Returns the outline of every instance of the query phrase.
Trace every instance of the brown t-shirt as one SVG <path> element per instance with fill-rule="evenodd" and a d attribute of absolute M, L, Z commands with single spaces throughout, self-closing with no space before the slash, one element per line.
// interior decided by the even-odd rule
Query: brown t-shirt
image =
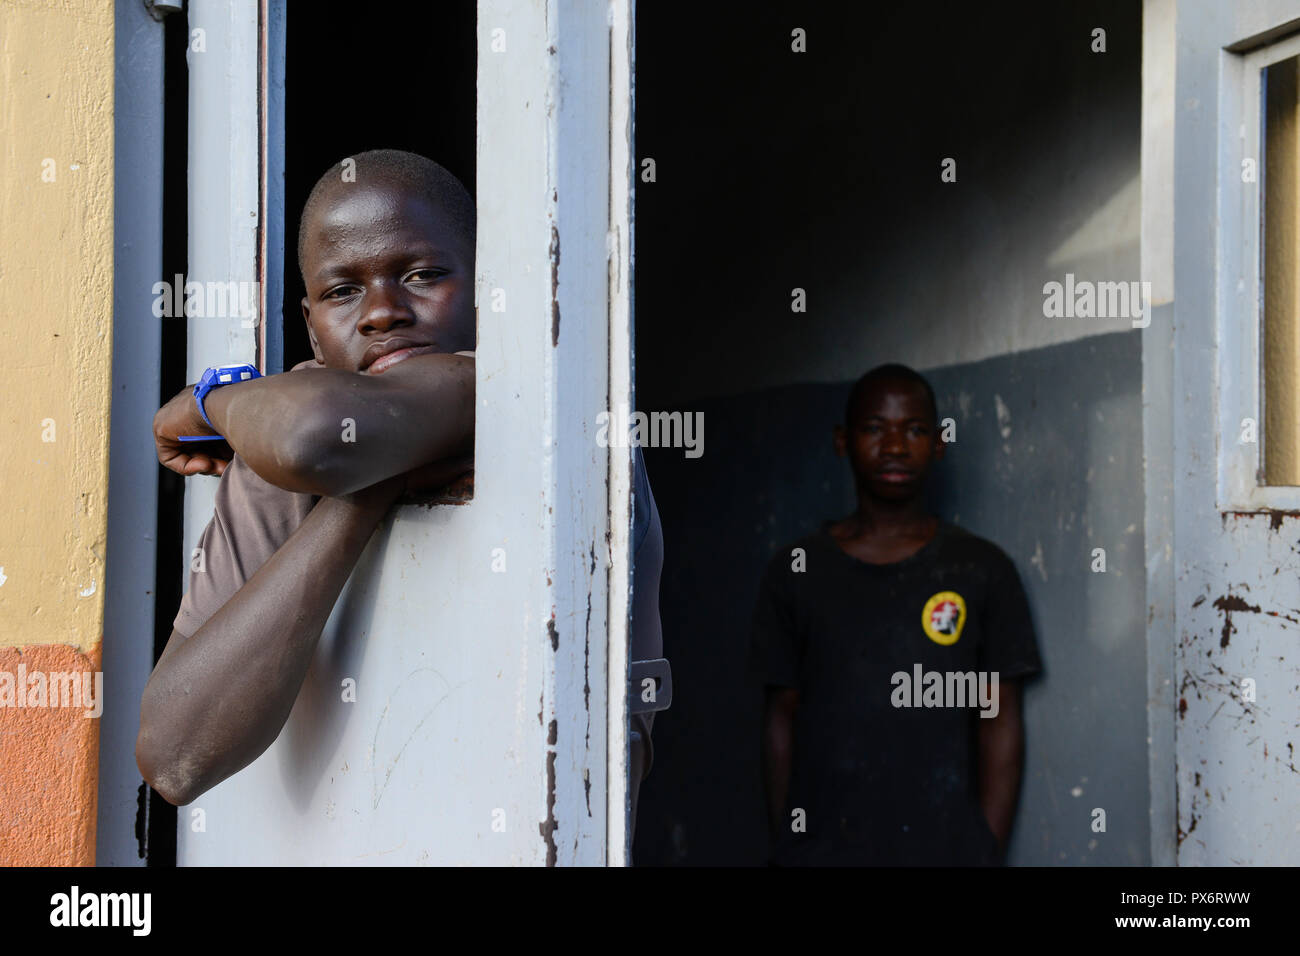
<path fill-rule="evenodd" d="M 212 518 L 199 539 L 200 554 L 191 557 L 189 583 L 173 623 L 176 630 L 188 639 L 229 600 L 290 537 L 320 500 L 320 496 L 287 491 L 264 480 L 236 454 L 219 480 Z M 633 660 L 662 658 L 662 637 L 658 604 L 659 583 L 663 554 L 661 526 L 639 448 L 635 450 L 637 470 L 634 490 L 637 497 L 630 653 Z M 654 759 L 651 738 L 653 714 L 640 714 L 630 717 L 630 768 L 641 767 L 641 780 L 648 774 Z M 638 786 L 629 787 L 632 804 L 632 827 L 635 825 Z M 295 365 L 291 371 L 321 365 L 312 360 Z"/>
<path fill-rule="evenodd" d="M 175 629 L 188 638 L 227 602 L 289 538 L 320 500 L 319 496 L 287 491 L 263 480 L 236 454 L 220 479 L 215 497 L 214 514 L 198 541 L 199 554 L 191 554 L 189 584 L 174 622 Z"/>
<path fill-rule="evenodd" d="M 313 495 L 287 491 L 262 479 L 236 454 L 219 480 L 214 506 L 214 514 L 198 541 L 199 553 L 191 555 L 188 585 L 173 623 L 176 630 L 188 638 L 227 602 L 242 586 L 285 542 L 306 518 L 321 497 Z M 310 360 L 295 365 L 291 371 L 323 365 Z"/>

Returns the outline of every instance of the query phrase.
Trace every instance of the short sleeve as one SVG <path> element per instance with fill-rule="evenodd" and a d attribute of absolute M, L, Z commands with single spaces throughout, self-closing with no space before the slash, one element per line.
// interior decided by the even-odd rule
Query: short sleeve
<path fill-rule="evenodd" d="M 1002 679 L 1022 678 L 1038 673 L 1042 669 L 1027 598 L 1018 573 L 1011 559 L 999 549 L 990 566 L 983 625 L 983 644 L 980 651 L 980 669 L 986 671 L 997 672 Z"/>
<path fill-rule="evenodd" d="M 240 586 L 231 587 L 232 576 L 228 558 L 212 561 L 218 555 L 220 547 L 228 541 L 228 536 L 221 527 L 218 517 L 214 515 L 205 528 L 189 558 L 187 585 L 173 623 L 173 629 L 189 639 Z"/>
<path fill-rule="evenodd" d="M 188 638 L 227 602 L 243 585 L 288 539 L 310 512 L 319 498 L 311 495 L 286 491 L 261 478 L 236 454 L 221 477 L 215 497 L 213 517 L 203 531 L 194 551 L 188 557 L 188 585 L 173 623 L 174 629 Z"/>
<path fill-rule="evenodd" d="M 227 602 L 243 585 L 288 539 L 320 499 L 316 496 L 284 490 L 264 480 L 236 454 L 219 480 L 214 502 L 214 514 L 202 533 L 194 551 L 188 557 L 188 583 L 173 624 L 176 631 L 188 638 Z M 326 367 L 312 358 L 296 364 L 290 371 Z"/>
<path fill-rule="evenodd" d="M 799 687 L 803 647 L 802 633 L 784 580 L 786 568 L 782 560 L 774 560 L 768 567 L 762 579 L 753 615 L 750 654 L 750 671 L 765 685 L 791 687 Z"/>

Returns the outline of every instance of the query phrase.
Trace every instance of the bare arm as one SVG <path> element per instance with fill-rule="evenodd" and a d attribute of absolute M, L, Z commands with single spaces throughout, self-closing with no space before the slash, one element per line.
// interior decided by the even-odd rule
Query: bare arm
<path fill-rule="evenodd" d="M 431 354 L 413 356 L 377 376 L 333 368 L 307 368 L 216 388 L 205 397 L 204 406 L 216 430 L 259 477 L 285 490 L 331 497 L 348 494 L 424 464 L 469 453 L 472 448 L 474 413 L 474 358 L 465 355 Z M 212 433 L 200 416 L 188 387 L 166 404 L 155 417 L 154 430 L 163 463 L 178 470 L 168 459 L 194 449 L 177 441 L 177 435 Z M 195 475 L 206 470 L 197 464 L 180 472 Z"/>
<path fill-rule="evenodd" d="M 278 736 L 300 690 L 323 626 L 366 543 L 405 485 L 404 476 L 397 476 L 354 495 L 322 499 L 280 549 L 188 640 L 175 630 L 144 691 L 136 760 L 146 781 L 172 804 L 184 805 L 254 761 Z"/>
<path fill-rule="evenodd" d="M 769 685 L 766 689 L 763 721 L 762 754 L 763 777 L 766 794 L 770 833 L 774 840 L 785 833 L 790 824 L 786 812 L 793 754 L 793 724 L 799 701 L 799 690 Z"/>
<path fill-rule="evenodd" d="M 998 683 L 999 705 L 997 716 L 990 718 L 978 717 L 978 745 L 979 791 L 981 807 L 992 831 L 1004 852 L 1008 843 L 1015 815 L 1022 772 L 1024 745 L 1020 682 L 1011 680 Z"/>

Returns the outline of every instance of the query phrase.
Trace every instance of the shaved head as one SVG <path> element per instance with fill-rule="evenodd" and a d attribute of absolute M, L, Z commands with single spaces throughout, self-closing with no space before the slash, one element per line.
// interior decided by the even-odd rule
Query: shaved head
<path fill-rule="evenodd" d="M 895 362 L 878 366 L 865 374 L 855 383 L 846 402 L 844 416 L 844 424 L 847 428 L 852 425 L 862 400 L 876 383 L 900 384 L 922 389 L 926 395 L 932 414 L 932 425 L 938 424 L 937 404 L 934 392 L 929 382 L 921 375 L 910 367 Z"/>
<path fill-rule="evenodd" d="M 469 258 L 473 259 L 476 231 L 476 213 L 474 201 L 460 180 L 439 164 L 421 155 L 399 150 L 382 149 L 364 152 L 337 162 L 321 176 L 312 189 L 303 210 L 298 236 L 298 265 L 305 278 L 305 252 L 312 225 L 320 212 L 348 190 L 373 186 L 388 187 L 423 197 L 444 215 L 452 233 L 463 244 Z M 349 172 L 349 179 L 344 179 L 344 172 Z"/>

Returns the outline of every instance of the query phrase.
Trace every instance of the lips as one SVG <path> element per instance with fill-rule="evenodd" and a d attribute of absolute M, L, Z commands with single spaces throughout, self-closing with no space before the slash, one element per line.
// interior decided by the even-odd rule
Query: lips
<path fill-rule="evenodd" d="M 420 354 L 432 351 L 433 346 L 399 337 L 395 337 L 371 345 L 362 356 L 361 369 L 377 373 L 413 354 Z M 386 358 L 399 352 L 404 353 L 401 358 L 395 357 L 390 359 Z"/>

